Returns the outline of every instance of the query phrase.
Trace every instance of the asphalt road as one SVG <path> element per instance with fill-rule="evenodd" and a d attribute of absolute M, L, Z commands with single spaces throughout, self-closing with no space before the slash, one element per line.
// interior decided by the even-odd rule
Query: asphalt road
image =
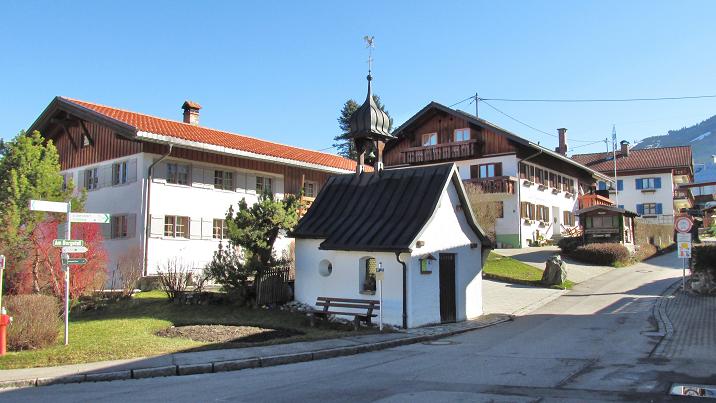
<path fill-rule="evenodd" d="M 652 334 L 656 329 L 652 308 L 659 295 L 681 275 L 675 254 L 653 259 L 650 264 L 642 264 L 610 272 L 583 283 L 566 295 L 515 321 L 441 340 L 437 343 L 413 345 L 353 356 L 274 367 L 215 374 L 29 388 L 0 393 L 1 401 L 100 401 L 104 402 L 151 401 L 260 401 L 283 402 L 310 401 L 383 401 L 387 402 L 444 401 L 654 401 L 665 399 L 671 380 L 689 380 L 716 367 L 715 357 L 685 361 L 649 358 L 661 338 Z"/>

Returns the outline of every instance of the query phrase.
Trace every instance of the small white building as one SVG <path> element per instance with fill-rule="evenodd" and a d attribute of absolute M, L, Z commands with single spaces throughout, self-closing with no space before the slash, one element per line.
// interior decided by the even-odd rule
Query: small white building
<path fill-rule="evenodd" d="M 377 299 L 375 273 L 378 265 L 384 268 L 382 317 L 385 323 L 410 327 L 436 323 L 466 320 L 482 315 L 482 267 L 491 246 L 474 219 L 462 182 L 454 164 L 389 169 L 374 173 L 348 174 L 330 178 L 311 208 L 292 234 L 296 241 L 296 261 L 295 299 L 313 305 L 318 297 Z"/>
<path fill-rule="evenodd" d="M 437 323 L 465 320 L 482 315 L 482 268 L 491 247 L 490 241 L 476 222 L 457 168 L 453 163 L 419 167 L 407 167 L 384 170 L 382 155 L 385 142 L 394 138 L 388 131 L 389 117 L 375 105 L 372 95 L 369 72 L 367 101 L 352 115 L 349 137 L 353 139 L 359 158 L 356 173 L 330 177 L 307 213 L 291 234 L 296 240 L 295 256 L 296 260 L 295 299 L 313 306 L 319 297 L 377 300 L 376 270 L 383 269 L 381 310 L 384 322 L 405 328 Z M 364 159 L 369 152 L 377 153 L 376 172 L 364 172 Z"/>

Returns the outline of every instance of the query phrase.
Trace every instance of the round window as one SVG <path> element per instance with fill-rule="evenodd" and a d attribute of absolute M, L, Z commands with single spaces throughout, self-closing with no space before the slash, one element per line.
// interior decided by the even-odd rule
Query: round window
<path fill-rule="evenodd" d="M 332 272 L 332 264 L 330 261 L 326 260 L 322 260 L 319 264 L 319 274 L 324 277 L 328 277 Z"/>

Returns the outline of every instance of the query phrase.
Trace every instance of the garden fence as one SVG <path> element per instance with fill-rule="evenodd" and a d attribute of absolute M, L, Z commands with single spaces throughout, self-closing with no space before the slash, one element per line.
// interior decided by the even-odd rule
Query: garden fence
<path fill-rule="evenodd" d="M 278 304 L 289 302 L 292 298 L 292 290 L 289 283 L 293 281 L 293 272 L 290 267 L 280 267 L 268 269 L 264 271 L 258 280 L 256 292 L 257 292 L 257 305 Z"/>

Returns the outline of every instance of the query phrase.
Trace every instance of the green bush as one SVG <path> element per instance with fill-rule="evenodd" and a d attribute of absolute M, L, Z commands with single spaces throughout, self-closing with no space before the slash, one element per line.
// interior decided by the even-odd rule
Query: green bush
<path fill-rule="evenodd" d="M 716 245 L 707 244 L 694 247 L 692 251 L 693 265 L 694 272 L 707 272 L 709 271 L 716 275 Z"/>
<path fill-rule="evenodd" d="M 601 265 L 614 265 L 621 262 L 626 262 L 629 260 L 630 256 L 629 250 L 623 245 L 618 243 L 595 243 L 577 247 L 574 252 L 570 254 L 571 257 L 581 261 Z"/>
<path fill-rule="evenodd" d="M 641 261 L 645 260 L 657 254 L 658 250 L 656 246 L 651 244 L 642 244 L 644 245 L 639 245 L 635 255 L 636 260 Z"/>
<path fill-rule="evenodd" d="M 35 294 L 7 296 L 3 301 L 9 315 L 14 319 L 8 327 L 8 349 L 12 351 L 43 348 L 54 343 L 57 338 L 61 322 L 59 317 L 61 308 L 59 301 L 54 296 Z"/>
<path fill-rule="evenodd" d="M 559 240 L 557 244 L 560 249 L 561 249 L 564 254 L 569 254 L 575 251 L 577 247 L 582 246 L 582 241 L 581 237 L 564 237 Z"/>

